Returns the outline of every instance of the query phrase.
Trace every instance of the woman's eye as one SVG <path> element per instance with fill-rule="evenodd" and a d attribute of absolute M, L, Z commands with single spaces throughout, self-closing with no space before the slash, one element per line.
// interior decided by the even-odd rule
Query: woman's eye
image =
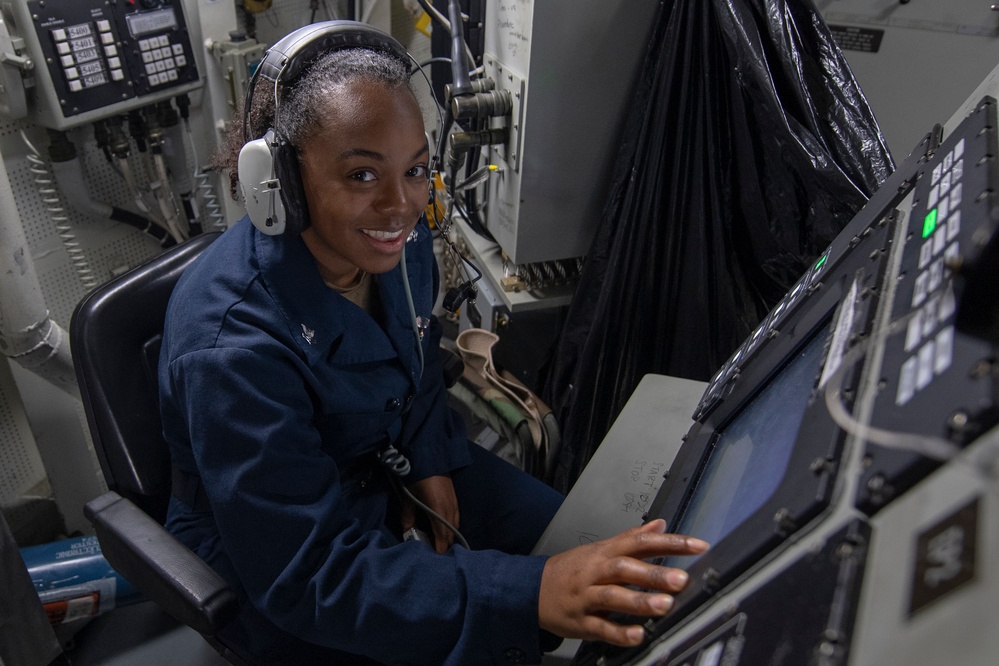
<path fill-rule="evenodd" d="M 375 179 L 373 172 L 369 171 L 359 171 L 351 174 L 350 177 L 353 181 L 354 180 L 361 182 L 369 182 Z"/>
<path fill-rule="evenodd" d="M 410 169 L 407 173 L 408 176 L 426 178 L 428 173 L 426 165 L 419 165 Z"/>

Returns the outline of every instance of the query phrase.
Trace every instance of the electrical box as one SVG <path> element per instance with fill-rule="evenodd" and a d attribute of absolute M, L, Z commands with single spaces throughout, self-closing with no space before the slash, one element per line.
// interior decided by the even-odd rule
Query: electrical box
<path fill-rule="evenodd" d="M 12 33 L 23 39 L 27 56 L 32 61 L 24 80 L 31 116 L 37 123 L 55 129 L 63 130 L 154 103 L 199 88 L 202 84 L 196 64 L 182 3 L 177 0 L 29 0 L 10 4 L 8 21 Z"/>
<path fill-rule="evenodd" d="M 508 141 L 488 149 L 488 160 L 503 170 L 489 181 L 486 227 L 512 261 L 519 264 L 583 257 L 588 252 L 612 179 L 612 173 L 630 103 L 632 87 L 642 67 L 649 35 L 661 3 L 654 0 L 565 0 L 548 2 L 502 0 L 486 3 L 483 67 L 498 89 L 511 92 L 514 110 L 510 118 L 495 121 L 510 123 Z"/>

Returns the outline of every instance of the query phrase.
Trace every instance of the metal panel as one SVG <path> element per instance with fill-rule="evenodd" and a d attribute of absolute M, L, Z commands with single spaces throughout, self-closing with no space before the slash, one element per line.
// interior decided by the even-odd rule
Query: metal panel
<path fill-rule="evenodd" d="M 896 0 L 818 0 L 815 5 L 833 28 L 852 28 L 867 34 L 868 38 L 841 42 L 849 64 L 872 108 L 896 160 L 904 159 L 933 125 L 949 117 L 955 100 L 965 99 L 999 61 L 999 12 L 990 9 L 993 3 L 977 0 L 948 0 L 944 2 L 900 2 Z"/>
<path fill-rule="evenodd" d="M 537 2 L 530 0 L 501 0 L 487 4 L 484 60 L 487 69 L 509 78 L 515 92 L 523 81 L 522 122 L 519 144 L 490 151 L 489 161 L 503 167 L 503 172 L 490 181 L 486 225 L 513 262 L 528 263 L 584 256 L 588 251 L 608 190 L 630 94 L 659 2 L 648 0 L 568 0 Z"/>
<path fill-rule="evenodd" d="M 45 470 L 34 442 L 23 406 L 6 359 L 1 359 L 0 364 L 0 507 L 5 508 L 46 480 Z"/>

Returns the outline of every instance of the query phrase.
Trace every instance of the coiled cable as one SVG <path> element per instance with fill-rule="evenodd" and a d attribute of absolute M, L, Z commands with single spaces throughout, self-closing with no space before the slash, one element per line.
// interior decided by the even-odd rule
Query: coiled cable
<path fill-rule="evenodd" d="M 392 445 L 388 445 L 376 454 L 379 462 L 397 477 L 403 477 L 408 475 L 411 470 L 411 464 L 405 456 Z"/>
<path fill-rule="evenodd" d="M 89 290 L 97 286 L 100 281 L 91 267 L 84 251 L 77 239 L 62 203 L 55 181 L 40 153 L 28 138 L 25 132 L 21 129 L 20 134 L 28 150 L 26 156 L 32 176 L 42 202 L 70 259 L 73 268 L 84 287 Z"/>
<path fill-rule="evenodd" d="M 390 444 L 377 453 L 377 460 L 392 473 L 390 479 L 414 504 L 446 527 L 454 534 L 457 541 L 466 549 L 471 550 L 467 541 L 455 525 L 451 523 L 438 513 L 418 499 L 401 481 L 412 469 L 407 457 Z"/>
<path fill-rule="evenodd" d="M 218 230 L 223 230 L 227 227 L 224 214 L 213 184 L 211 180 L 209 170 L 203 166 L 197 166 L 192 174 L 195 185 L 195 189 L 200 195 L 208 222 L 212 227 Z M 186 132 L 191 148 L 191 154 L 196 166 L 198 163 L 198 159 L 196 147 L 191 129 L 187 120 L 184 120 Z"/>

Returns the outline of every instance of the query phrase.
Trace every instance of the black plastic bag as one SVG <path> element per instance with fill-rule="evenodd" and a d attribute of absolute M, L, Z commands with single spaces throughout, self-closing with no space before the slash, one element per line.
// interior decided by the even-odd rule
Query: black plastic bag
<path fill-rule="evenodd" d="M 541 391 L 563 423 L 563 440 L 552 485 L 568 491 L 644 374 L 649 372 L 706 381 L 775 305 L 894 169 L 892 158 L 871 111 L 842 54 L 811 1 L 800 0 L 666 0 L 661 7 L 635 94 L 636 103 L 627 124 L 612 189 Z"/>

